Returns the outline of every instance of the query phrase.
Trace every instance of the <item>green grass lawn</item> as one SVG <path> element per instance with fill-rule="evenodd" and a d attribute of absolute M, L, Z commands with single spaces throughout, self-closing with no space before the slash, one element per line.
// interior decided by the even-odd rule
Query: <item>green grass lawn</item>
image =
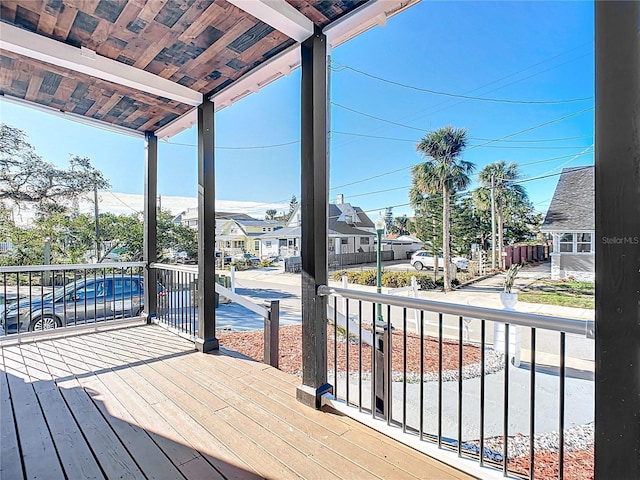
<path fill-rule="evenodd" d="M 523 302 L 538 303 L 562 306 L 592 309 L 595 308 L 594 289 L 594 284 L 590 282 L 539 280 L 529 286 L 518 294 L 518 299 Z"/>

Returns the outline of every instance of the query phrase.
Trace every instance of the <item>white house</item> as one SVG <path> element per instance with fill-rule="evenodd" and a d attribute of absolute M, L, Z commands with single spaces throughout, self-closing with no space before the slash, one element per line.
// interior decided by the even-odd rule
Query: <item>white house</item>
<path fill-rule="evenodd" d="M 563 169 L 541 229 L 543 233 L 551 234 L 553 239 L 553 251 L 551 255 L 551 279 L 557 279 L 572 277 L 583 280 L 593 281 L 595 276 L 595 204 L 594 181 L 594 166 Z"/>
<path fill-rule="evenodd" d="M 362 209 L 343 202 L 343 198 L 339 195 L 337 203 L 329 203 L 328 230 L 329 242 L 328 253 L 336 255 L 363 252 L 375 252 L 375 240 L 376 236 L 375 225 Z M 300 229 L 301 223 L 301 210 L 299 204 L 284 228 L 260 236 L 260 256 L 278 255 L 283 257 L 300 256 L 301 237 Z"/>

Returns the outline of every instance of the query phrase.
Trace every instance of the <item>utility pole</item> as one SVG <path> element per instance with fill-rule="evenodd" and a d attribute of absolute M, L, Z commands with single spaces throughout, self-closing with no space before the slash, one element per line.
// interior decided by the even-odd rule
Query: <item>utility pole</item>
<path fill-rule="evenodd" d="M 100 263 L 100 238 L 99 215 L 99 211 L 98 196 L 97 183 L 94 183 L 94 206 L 95 228 L 95 232 L 96 254 L 96 263 Z"/>
<path fill-rule="evenodd" d="M 491 238 L 492 248 L 492 254 L 491 263 L 492 269 L 496 269 L 496 247 L 497 249 L 496 240 L 496 233 L 495 210 L 495 175 L 496 174 L 492 173 L 491 178 L 491 189 L 490 193 L 491 203 L 491 224 L 492 234 Z"/>

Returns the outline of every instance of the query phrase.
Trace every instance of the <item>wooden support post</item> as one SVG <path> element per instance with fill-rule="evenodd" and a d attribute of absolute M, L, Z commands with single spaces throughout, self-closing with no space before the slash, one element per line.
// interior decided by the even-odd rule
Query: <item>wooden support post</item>
<path fill-rule="evenodd" d="M 156 269 L 150 268 L 150 264 L 155 263 L 157 259 L 157 161 L 158 154 L 157 138 L 153 132 L 145 132 L 145 158 L 144 181 L 144 202 L 143 251 L 143 258 L 146 264 L 144 271 L 144 313 L 149 323 L 157 313 Z"/>
<path fill-rule="evenodd" d="M 327 269 L 327 235 L 329 163 L 328 158 L 328 137 L 327 38 L 317 26 L 315 33 L 301 44 L 301 205 L 302 221 L 301 230 L 302 290 L 302 383 L 297 390 L 297 399 L 304 404 L 316 408 L 320 408 L 322 394 L 332 391 L 332 386 L 327 383 L 327 298 L 317 295 L 317 286 L 326 285 L 328 276 Z"/>
<path fill-rule="evenodd" d="M 596 74 L 595 153 L 596 231 L 595 256 L 596 319 L 595 446 L 595 479 L 640 479 L 640 1 L 595 1 L 595 56 Z"/>
<path fill-rule="evenodd" d="M 196 348 L 203 353 L 219 348 L 216 332 L 215 301 L 216 297 L 215 288 L 215 166 L 214 143 L 214 103 L 206 99 L 198 108 L 198 333 L 196 341 Z"/>
<path fill-rule="evenodd" d="M 277 368 L 279 367 L 279 300 L 272 300 L 268 308 L 269 314 L 264 321 L 264 363 Z"/>

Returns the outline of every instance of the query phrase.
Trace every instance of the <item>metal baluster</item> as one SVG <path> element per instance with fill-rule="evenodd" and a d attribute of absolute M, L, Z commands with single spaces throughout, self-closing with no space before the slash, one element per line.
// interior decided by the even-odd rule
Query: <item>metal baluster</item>
<path fill-rule="evenodd" d="M 438 347 L 439 354 L 438 365 L 438 413 L 437 436 L 437 444 L 440 449 L 442 446 L 442 413 L 443 401 L 442 403 L 443 395 L 443 378 L 442 374 L 443 366 L 443 314 L 439 313 Z"/>
<path fill-rule="evenodd" d="M 359 373 L 358 405 L 359 412 L 362 412 L 362 350 L 363 352 L 362 345 L 362 303 L 360 300 L 358 303 L 359 335 L 359 367 L 358 365 Z"/>
<path fill-rule="evenodd" d="M 349 376 L 349 367 L 350 369 L 349 360 L 349 347 L 350 343 L 349 316 L 349 299 L 346 299 L 345 306 L 346 339 L 346 346 L 345 344 L 346 351 L 346 355 L 345 359 L 346 365 L 346 375 L 345 379 L 346 385 L 345 384 L 346 392 L 346 402 L 348 406 L 350 402 Z M 337 309 L 336 314 L 337 316 Z"/>
<path fill-rule="evenodd" d="M 338 398 L 338 356 L 337 349 L 338 351 L 337 316 L 337 296 L 334 296 L 334 316 L 333 320 L 334 326 L 334 394 L 335 398 Z"/>
<path fill-rule="evenodd" d="M 535 476 L 534 468 L 535 466 L 535 445 L 534 441 L 535 429 L 535 381 L 536 359 L 536 329 L 531 327 L 531 364 L 530 387 L 530 429 L 529 452 L 530 456 L 529 461 L 529 478 L 533 480 Z"/>
<path fill-rule="evenodd" d="M 459 333 L 458 342 L 459 346 L 458 351 L 458 433 L 458 456 L 462 457 L 462 416 L 463 410 L 462 406 L 463 394 L 462 373 L 463 356 L 463 317 L 459 316 Z"/>
<path fill-rule="evenodd" d="M 505 324 L 505 360 L 504 375 L 503 410 L 503 476 L 508 476 L 508 437 L 509 397 L 509 354 L 510 324 Z"/>
<path fill-rule="evenodd" d="M 387 413 L 387 425 L 391 425 L 392 415 L 392 379 L 393 375 L 392 362 L 392 335 L 391 312 L 391 306 L 387 305 L 387 339 L 386 352 L 387 356 L 386 361 L 386 374 L 385 409 Z"/>
<path fill-rule="evenodd" d="M 407 309 L 403 307 L 403 406 L 402 410 L 403 412 L 402 421 L 403 433 L 406 433 L 407 421 L 407 354 Z"/>
<path fill-rule="evenodd" d="M 566 373 L 565 369 L 566 351 L 566 334 L 563 332 L 560 333 L 560 349 L 559 394 L 559 448 L 558 452 L 559 458 L 559 463 L 558 476 L 559 480 L 563 480 L 564 476 L 564 438 L 565 416 L 565 379 Z"/>
<path fill-rule="evenodd" d="M 373 343 L 371 355 L 371 408 L 372 418 L 376 418 L 377 403 L 376 398 L 376 379 L 377 375 L 376 366 L 377 344 L 376 323 L 376 304 L 372 302 L 372 329 Z"/>
<path fill-rule="evenodd" d="M 484 433 L 485 411 L 485 339 L 486 329 L 485 320 L 481 320 L 481 364 L 480 387 L 480 426 L 479 424 L 480 432 L 480 456 L 479 460 L 480 466 L 484 466 Z"/>
<path fill-rule="evenodd" d="M 420 312 L 420 325 L 419 329 L 420 333 L 420 396 L 419 426 L 420 431 L 418 436 L 422 442 L 424 435 L 424 312 L 422 309 Z"/>

